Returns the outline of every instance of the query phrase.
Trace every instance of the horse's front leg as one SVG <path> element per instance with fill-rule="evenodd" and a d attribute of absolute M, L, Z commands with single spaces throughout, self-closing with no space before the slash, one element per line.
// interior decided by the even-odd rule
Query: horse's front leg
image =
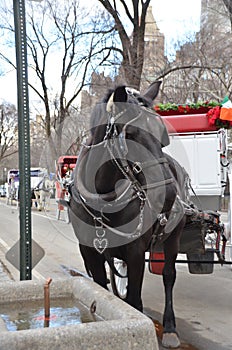
<path fill-rule="evenodd" d="M 39 194 L 38 199 L 38 210 L 41 211 L 42 211 L 43 207 L 43 204 L 42 199 L 43 199 L 41 194 Z"/>
<path fill-rule="evenodd" d="M 41 204 L 41 209 L 44 210 L 46 209 L 46 192 L 43 190 L 41 190 L 40 202 Z"/>
<path fill-rule="evenodd" d="M 165 256 L 166 262 L 163 271 L 163 280 L 165 292 L 165 308 L 163 318 L 163 324 L 164 330 L 162 342 L 163 346 L 168 347 L 178 347 L 180 344 L 176 331 L 175 315 L 173 308 L 173 289 L 175 282 L 176 278 L 175 261 L 177 255 L 167 259 L 166 254 Z"/>
<path fill-rule="evenodd" d="M 85 267 L 88 274 L 92 277 L 93 277 L 94 282 L 95 282 L 101 286 L 106 289 L 108 289 L 107 284 L 107 275 L 105 265 L 105 259 L 104 254 L 101 254 L 97 252 L 95 248 L 93 248 L 86 246 L 79 244 L 81 254 L 84 261 Z"/>
<path fill-rule="evenodd" d="M 142 312 L 143 312 L 143 307 L 141 293 L 144 274 L 145 262 L 145 254 L 140 253 L 136 255 L 135 254 L 134 259 L 129 259 L 127 262 L 128 283 L 127 290 L 127 295 L 125 301 L 129 304 L 134 307 L 138 310 Z"/>
<path fill-rule="evenodd" d="M 35 196 L 37 205 L 36 206 L 40 212 L 42 209 L 41 200 L 40 195 L 37 191 L 35 194 Z"/>
<path fill-rule="evenodd" d="M 179 246 L 179 237 L 182 230 L 182 224 L 179 225 L 171 234 L 164 244 L 165 265 L 163 271 L 163 280 L 165 292 L 165 308 L 163 318 L 163 323 L 164 331 L 162 341 L 162 346 L 169 348 L 176 348 L 180 346 L 180 342 L 176 331 L 176 327 L 175 316 L 173 308 L 173 288 L 175 283 L 176 277 L 176 273 L 175 262 L 178 254 Z"/>

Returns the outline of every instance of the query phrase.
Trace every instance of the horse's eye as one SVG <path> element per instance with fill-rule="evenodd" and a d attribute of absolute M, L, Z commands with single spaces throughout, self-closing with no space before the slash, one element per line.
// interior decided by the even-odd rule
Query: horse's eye
<path fill-rule="evenodd" d="M 148 101 L 147 101 L 143 98 L 140 96 L 141 97 L 137 97 L 137 100 L 140 105 L 144 106 L 148 106 Z"/>

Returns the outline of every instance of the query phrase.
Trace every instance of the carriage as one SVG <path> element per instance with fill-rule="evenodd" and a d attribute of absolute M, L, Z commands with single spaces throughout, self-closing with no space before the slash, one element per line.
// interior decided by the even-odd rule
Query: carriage
<path fill-rule="evenodd" d="M 48 174 L 48 172 L 46 168 L 37 167 L 33 167 L 32 169 L 31 167 L 31 191 L 32 207 L 35 206 L 39 211 L 44 210 L 48 210 L 50 203 L 50 199 L 54 192 L 54 180 L 53 182 L 51 175 L 53 174 Z"/>
<path fill-rule="evenodd" d="M 7 205 L 12 205 L 14 201 L 15 203 L 16 201 L 16 205 L 18 205 L 18 200 L 19 182 L 19 170 L 17 169 L 10 169 L 7 174 L 7 182 L 5 188 L 6 186 L 6 191 Z"/>
<path fill-rule="evenodd" d="M 225 189 L 227 183 L 230 177 L 229 170 L 229 162 L 227 159 L 227 131 L 224 129 L 219 129 L 209 125 L 206 114 L 196 114 L 192 115 L 176 115 L 162 116 L 162 119 L 166 126 L 169 134 L 170 144 L 164 148 L 165 152 L 177 160 L 185 169 L 190 177 L 190 187 L 189 191 L 193 208 L 186 207 L 189 216 L 189 220 L 184 229 L 181 238 L 179 252 L 186 255 L 187 260 L 177 260 L 177 262 L 188 264 L 189 272 L 193 274 L 208 274 L 213 273 L 215 263 L 220 263 L 223 265 L 225 258 L 226 243 L 229 238 L 229 234 L 220 218 L 220 212 Z M 115 268 L 119 275 L 110 270 L 110 277 L 112 288 L 115 294 L 123 299 L 126 297 L 127 289 L 127 278 L 126 280 L 127 268 L 125 262 L 114 258 Z M 161 247 L 156 246 L 155 250 L 147 252 L 146 257 L 146 261 L 150 272 L 156 274 L 161 275 L 164 267 L 164 254 Z M 228 221 L 230 221 L 231 209 L 228 208 Z M 218 261 L 214 261 L 216 253 Z M 230 254 L 232 258 L 232 252 Z"/>
<path fill-rule="evenodd" d="M 69 222 L 69 215 L 68 208 L 66 207 L 62 204 L 62 200 L 68 200 L 69 196 L 68 190 L 68 186 L 71 180 L 73 170 L 74 170 L 77 160 L 77 156 L 73 156 L 65 155 L 64 156 L 60 156 L 56 164 L 56 176 L 55 187 L 56 191 L 55 196 L 57 204 L 57 209 L 56 216 L 57 220 L 59 220 L 61 216 L 61 212 L 65 212 L 65 220 L 68 224 Z"/>
<path fill-rule="evenodd" d="M 47 169 L 40 167 L 31 167 L 30 170 L 31 195 L 32 203 L 32 207 L 34 203 L 36 207 L 40 208 L 40 204 L 44 206 L 45 206 L 45 203 L 40 203 L 40 199 L 39 193 L 45 182 L 48 177 L 48 174 Z M 7 192 L 6 190 L 7 204 L 8 204 L 12 205 L 15 200 L 16 204 L 17 205 L 18 205 L 19 199 L 19 192 L 20 178 L 19 169 L 13 168 L 15 169 L 10 169 L 7 174 L 7 181 L 6 186 Z M 53 187 L 52 186 L 49 181 L 49 186 Z M 45 202 L 44 199 L 43 202 Z M 49 190 L 50 192 L 50 187 Z"/>

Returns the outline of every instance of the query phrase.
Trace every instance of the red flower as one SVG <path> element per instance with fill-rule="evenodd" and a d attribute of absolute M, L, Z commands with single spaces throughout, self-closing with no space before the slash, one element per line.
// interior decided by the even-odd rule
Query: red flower
<path fill-rule="evenodd" d="M 185 111 L 185 107 L 181 105 L 179 107 L 178 105 L 178 110 L 180 113 L 184 113 Z"/>
<path fill-rule="evenodd" d="M 220 109 L 221 107 L 219 106 L 217 106 L 213 108 L 208 111 L 207 113 L 209 124 L 210 125 L 218 125 L 218 122 L 216 121 L 220 120 Z"/>

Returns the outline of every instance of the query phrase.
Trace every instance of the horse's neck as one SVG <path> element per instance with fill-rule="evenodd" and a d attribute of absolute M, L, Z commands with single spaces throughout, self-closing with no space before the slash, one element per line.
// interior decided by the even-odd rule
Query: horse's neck
<path fill-rule="evenodd" d="M 49 179 L 45 179 L 45 181 L 43 183 L 43 188 L 48 189 L 52 187 L 51 181 Z"/>
<path fill-rule="evenodd" d="M 125 177 L 119 167 L 118 168 L 116 164 L 111 163 L 107 165 L 109 166 L 103 167 L 99 170 L 97 175 L 98 175 L 95 180 L 95 185 L 97 193 L 108 193 L 115 190 L 121 183 Z"/>
<path fill-rule="evenodd" d="M 39 189 L 44 190 L 47 188 L 46 183 L 47 180 L 45 179 L 43 179 L 39 182 L 38 187 Z"/>

